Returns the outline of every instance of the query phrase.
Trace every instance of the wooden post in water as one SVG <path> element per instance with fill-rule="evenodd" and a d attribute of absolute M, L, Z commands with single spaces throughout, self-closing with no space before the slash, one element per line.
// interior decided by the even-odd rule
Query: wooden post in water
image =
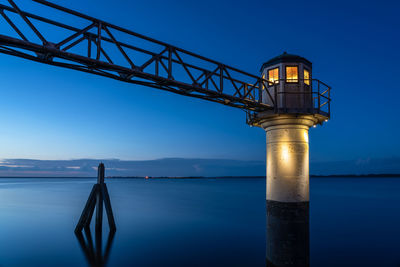
<path fill-rule="evenodd" d="M 89 230 L 92 217 L 95 209 L 96 209 L 95 231 L 100 234 L 102 230 L 103 210 L 103 202 L 105 207 L 107 215 L 110 231 L 114 232 L 116 231 L 116 227 L 109 196 L 107 188 L 104 182 L 105 172 L 105 168 L 103 163 L 100 163 L 98 167 L 98 172 L 97 183 L 93 187 L 82 213 L 78 223 L 75 229 L 76 233 L 80 232 L 84 229 Z"/>

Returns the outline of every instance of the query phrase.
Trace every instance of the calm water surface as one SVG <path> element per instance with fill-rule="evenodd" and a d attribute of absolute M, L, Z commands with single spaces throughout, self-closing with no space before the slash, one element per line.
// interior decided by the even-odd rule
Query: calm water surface
<path fill-rule="evenodd" d="M 265 179 L 227 179 L 156 179 L 152 180 L 132 179 L 115 179 L 106 181 L 110 195 L 117 227 L 107 262 L 109 266 L 265 266 L 266 235 L 265 202 Z M 310 266 L 400 266 L 400 179 L 388 178 L 347 179 L 341 178 L 311 178 L 310 229 Z M 0 266 L 87 266 L 87 259 L 73 231 L 87 199 L 95 179 L 48 179 L 31 178 L 15 179 L 1 178 L 0 183 Z M 105 223 L 103 241 L 105 247 L 108 231 Z"/>

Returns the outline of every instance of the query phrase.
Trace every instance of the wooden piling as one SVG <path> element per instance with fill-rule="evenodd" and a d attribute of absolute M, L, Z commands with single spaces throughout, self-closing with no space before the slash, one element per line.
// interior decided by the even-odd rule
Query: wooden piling
<path fill-rule="evenodd" d="M 98 188 L 96 198 L 97 201 L 96 206 L 96 214 L 95 229 L 96 233 L 101 232 L 102 230 L 103 212 L 103 195 L 101 191 L 101 185 L 97 184 Z"/>
<path fill-rule="evenodd" d="M 75 232 L 79 232 L 82 231 L 83 227 L 85 227 L 88 223 L 89 222 L 90 223 L 91 218 L 89 218 L 90 213 L 93 213 L 93 209 L 92 205 L 95 199 L 95 197 L 97 193 L 97 187 L 96 183 L 93 187 L 85 206 L 79 220 L 77 225 L 75 229 Z"/>
<path fill-rule="evenodd" d="M 75 233 L 81 232 L 85 227 L 85 230 L 90 230 L 90 225 L 93 215 L 95 208 L 96 212 L 95 229 L 96 233 L 102 233 L 103 209 L 103 203 L 105 207 L 108 220 L 109 227 L 111 232 L 116 232 L 116 227 L 111 205 L 109 194 L 105 182 L 104 184 L 105 172 L 105 168 L 103 163 L 99 163 L 98 170 L 97 184 L 94 185 L 75 229 Z"/>
<path fill-rule="evenodd" d="M 107 215 L 110 231 L 116 231 L 116 227 L 112 209 L 110 198 L 108 192 L 108 190 L 105 184 L 102 187 L 102 192 Z"/>

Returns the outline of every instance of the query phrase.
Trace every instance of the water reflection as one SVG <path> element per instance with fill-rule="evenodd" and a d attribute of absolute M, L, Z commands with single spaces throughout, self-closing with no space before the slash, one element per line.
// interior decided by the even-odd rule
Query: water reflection
<path fill-rule="evenodd" d="M 267 243 L 266 262 L 268 267 L 294 266 L 298 267 L 309 266 L 309 202 L 290 203 L 286 203 L 274 201 L 267 201 Z"/>
<path fill-rule="evenodd" d="M 105 266 L 107 262 L 110 252 L 115 234 L 115 231 L 111 231 L 109 232 L 104 251 L 103 252 L 102 239 L 102 232 L 95 231 L 95 235 L 94 242 L 90 228 L 85 228 L 83 232 L 75 232 L 75 234 L 88 262 L 90 266 Z M 84 236 L 83 234 L 84 231 Z"/>

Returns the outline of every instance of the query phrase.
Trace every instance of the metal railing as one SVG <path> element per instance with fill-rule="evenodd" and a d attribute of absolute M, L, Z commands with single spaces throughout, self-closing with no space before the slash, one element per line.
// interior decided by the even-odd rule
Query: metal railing
<path fill-rule="evenodd" d="M 269 87 L 264 88 L 273 94 L 273 111 L 268 111 L 277 114 L 312 114 L 310 115 L 319 114 L 329 119 L 330 117 L 331 87 L 317 79 L 292 79 L 297 82 L 292 81 L 288 82 L 289 79 L 280 79 L 280 81 L 268 82 Z M 247 124 L 256 124 L 258 117 L 257 112 L 247 111 Z"/>
<path fill-rule="evenodd" d="M 273 87 L 274 97 L 274 109 L 275 113 L 295 113 L 318 114 L 324 115 L 328 117 L 330 116 L 330 86 L 329 86 L 317 79 L 295 79 L 299 82 L 287 82 L 287 79 L 281 79 L 279 83 L 274 84 L 267 89 L 271 90 Z M 309 84 L 304 83 L 308 81 Z"/>

